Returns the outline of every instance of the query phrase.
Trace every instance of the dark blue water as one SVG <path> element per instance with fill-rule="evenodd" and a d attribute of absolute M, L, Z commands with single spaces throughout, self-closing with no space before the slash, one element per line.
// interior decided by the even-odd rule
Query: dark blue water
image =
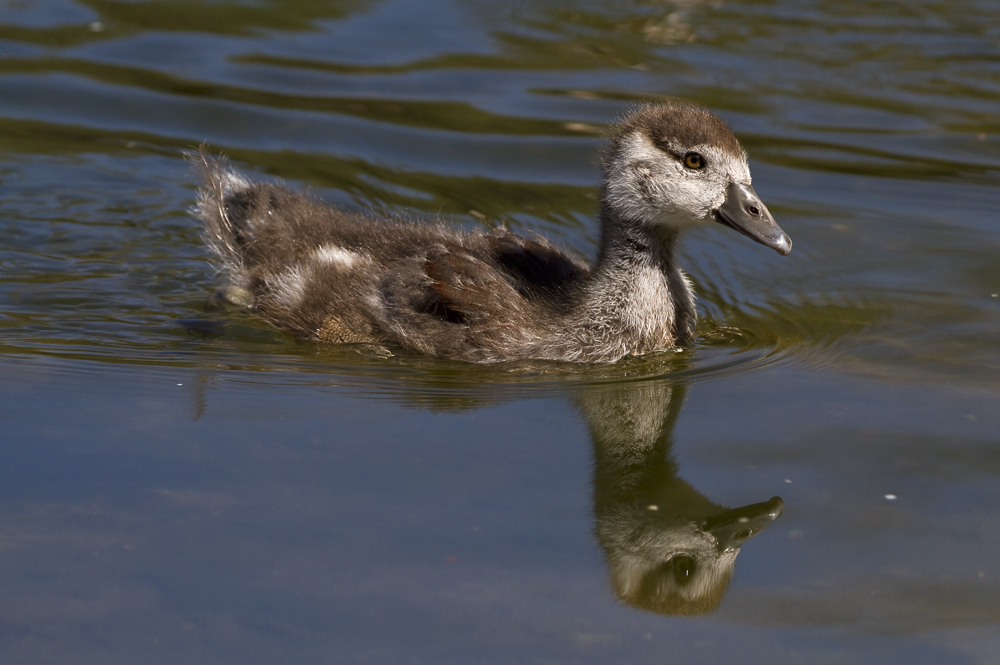
<path fill-rule="evenodd" d="M 991 663 L 1000 660 L 1000 255 L 1000 8 L 989 2 L 546 2 L 88 2 L 0 3 L 0 589 L 0 659 L 5 663 L 648 663 Z M 294 340 L 249 315 L 232 313 L 221 337 L 194 335 L 176 321 L 197 318 L 219 282 L 190 209 L 197 185 L 183 154 L 203 143 L 257 178 L 279 178 L 343 207 L 541 233 L 588 257 L 594 252 L 597 158 L 607 126 L 635 103 L 677 96 L 706 104 L 728 119 L 750 154 L 755 187 L 796 246 L 783 258 L 721 227 L 692 232 L 684 240 L 683 264 L 696 283 L 702 320 L 692 348 L 607 367 L 476 367 L 412 357 L 391 349 L 331 348 Z M 731 556 L 697 561 L 683 585 L 664 562 L 707 516 L 781 496 L 784 513 Z"/>

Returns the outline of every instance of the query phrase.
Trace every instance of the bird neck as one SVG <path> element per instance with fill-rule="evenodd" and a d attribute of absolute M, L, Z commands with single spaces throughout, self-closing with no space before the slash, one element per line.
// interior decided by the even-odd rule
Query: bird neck
<path fill-rule="evenodd" d="M 591 306 L 597 308 L 594 313 L 616 322 L 623 332 L 630 353 L 641 353 L 669 347 L 689 339 L 695 316 L 692 291 L 689 283 L 677 265 L 674 256 L 678 231 L 654 228 L 637 220 L 621 219 L 609 205 L 604 205 L 601 213 L 602 233 L 600 250 L 589 286 Z"/>
<path fill-rule="evenodd" d="M 640 222 L 623 220 L 613 216 L 607 211 L 601 215 L 602 228 L 600 248 L 596 268 L 598 272 L 614 272 L 617 267 L 632 267 L 653 268 L 667 274 L 674 265 L 674 248 L 677 241 L 677 232 L 668 230 L 652 231 Z"/>

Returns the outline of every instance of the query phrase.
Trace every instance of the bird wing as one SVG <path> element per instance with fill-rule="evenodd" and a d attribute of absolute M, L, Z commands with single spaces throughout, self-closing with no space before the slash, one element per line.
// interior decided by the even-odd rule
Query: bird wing
<path fill-rule="evenodd" d="M 525 338 L 537 336 L 540 325 L 546 324 L 566 303 L 565 293 L 588 273 L 587 266 L 540 240 L 531 240 L 505 234 L 440 241 L 428 246 L 421 253 L 394 262 L 388 267 L 379 289 L 383 306 L 376 314 L 380 328 L 388 333 L 394 342 L 426 354 L 481 360 L 510 356 L 502 349 L 523 347 Z"/>
<path fill-rule="evenodd" d="M 541 238 L 530 239 L 508 233 L 486 236 L 492 252 L 492 259 L 513 281 L 515 288 L 525 296 L 557 296 L 566 293 L 588 274 L 589 270 L 587 265 Z"/>
<path fill-rule="evenodd" d="M 428 281 L 429 295 L 427 311 L 451 322 L 474 324 L 487 318 L 502 317 L 512 309 L 516 310 L 523 297 L 517 290 L 510 276 L 499 270 L 493 261 L 454 243 L 432 247 L 426 254 L 423 268 Z"/>

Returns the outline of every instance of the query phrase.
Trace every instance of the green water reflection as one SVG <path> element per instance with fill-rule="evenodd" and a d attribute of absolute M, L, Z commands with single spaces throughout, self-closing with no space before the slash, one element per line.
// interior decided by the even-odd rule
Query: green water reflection
<path fill-rule="evenodd" d="M 892 2 L 881 0 L 474 2 L 128 2 L 57 0 L 0 3 L 0 485 L 0 658 L 5 662 L 331 662 L 556 662 L 732 662 L 949 662 L 997 661 L 1000 387 L 1000 104 L 1000 6 L 983 0 Z M 295 341 L 242 313 L 206 314 L 203 303 L 219 284 L 189 210 L 196 187 L 183 153 L 205 143 L 256 178 L 279 178 L 344 208 L 544 234 L 585 258 L 594 254 L 597 163 L 606 129 L 633 103 L 676 97 L 698 101 L 723 114 L 749 151 L 756 189 L 796 246 L 783 260 L 719 227 L 686 236 L 681 261 L 696 285 L 701 320 L 690 348 L 602 368 L 525 364 L 477 368 L 368 347 L 329 348 Z M 687 555 L 670 565 L 678 535 L 724 529 L 721 507 L 753 505 L 778 494 L 786 512 L 740 552 L 739 565 Z M 211 335 L 193 334 L 179 320 L 207 321 Z"/>

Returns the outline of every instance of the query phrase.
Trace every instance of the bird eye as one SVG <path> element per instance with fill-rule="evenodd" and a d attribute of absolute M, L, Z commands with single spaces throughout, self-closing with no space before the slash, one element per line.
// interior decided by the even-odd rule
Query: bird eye
<path fill-rule="evenodd" d="M 705 160 L 699 153 L 693 152 L 689 152 L 684 157 L 684 163 L 687 168 L 699 170 L 705 167 Z"/>
<path fill-rule="evenodd" d="M 693 580 L 693 575 L 697 567 L 695 560 L 691 556 L 680 555 L 675 557 L 668 562 L 673 575 L 674 581 L 678 586 L 683 586 L 689 583 Z"/>

